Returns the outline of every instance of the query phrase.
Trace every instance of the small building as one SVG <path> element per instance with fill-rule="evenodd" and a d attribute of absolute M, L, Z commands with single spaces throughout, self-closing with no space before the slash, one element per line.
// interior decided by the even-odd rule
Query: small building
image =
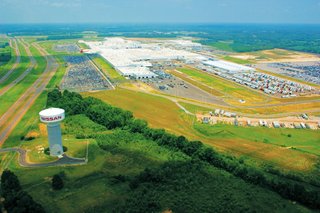
<path fill-rule="evenodd" d="M 273 121 L 273 124 L 274 128 L 280 128 L 281 127 L 278 121 Z"/>
<path fill-rule="evenodd" d="M 231 113 L 229 112 L 225 112 L 224 115 L 225 116 L 230 118 L 231 117 Z"/>
<path fill-rule="evenodd" d="M 167 88 L 168 87 L 164 85 L 160 85 L 159 88 L 161 90 L 166 90 Z"/>
<path fill-rule="evenodd" d="M 306 123 L 305 125 L 307 129 L 311 129 L 311 126 L 310 125 Z"/>
<path fill-rule="evenodd" d="M 293 126 L 294 124 L 294 128 L 299 129 L 301 129 L 301 125 L 299 124 L 294 123 Z"/>
<path fill-rule="evenodd" d="M 202 120 L 203 125 L 204 124 L 208 124 L 210 120 L 210 118 L 208 117 L 203 117 Z"/>
<path fill-rule="evenodd" d="M 259 123 L 260 126 L 267 127 L 267 122 L 263 120 L 260 120 Z"/>
<path fill-rule="evenodd" d="M 301 128 L 306 129 L 306 125 L 305 124 L 301 122 L 300 124 Z"/>
<path fill-rule="evenodd" d="M 303 119 L 308 120 L 308 115 L 307 114 L 303 114 L 301 115 Z"/>
<path fill-rule="evenodd" d="M 217 117 L 220 113 L 220 109 L 216 109 L 214 113 Z"/>
<path fill-rule="evenodd" d="M 237 126 L 239 125 L 239 123 L 236 117 L 234 120 L 234 125 Z"/>

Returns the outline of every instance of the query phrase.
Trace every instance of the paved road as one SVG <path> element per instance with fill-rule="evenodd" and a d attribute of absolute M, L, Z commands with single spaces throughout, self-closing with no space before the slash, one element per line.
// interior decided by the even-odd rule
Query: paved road
<path fill-rule="evenodd" d="M 73 158 L 69 157 L 65 154 L 63 154 L 63 158 L 61 158 L 53 162 L 43 163 L 33 163 L 27 162 L 27 151 L 23 149 L 19 148 L 15 147 L 17 148 L 8 148 L 0 149 L 0 153 L 13 152 L 17 152 L 19 153 L 19 157 L 18 161 L 20 166 L 25 167 L 47 167 L 54 166 L 73 165 L 82 165 L 87 163 L 87 160 L 83 158 Z"/>
<path fill-rule="evenodd" d="M 26 51 L 28 56 L 30 59 L 30 64 L 29 64 L 27 69 L 16 79 L 2 89 L 0 91 L 0 96 L 1 96 L 7 92 L 10 89 L 25 78 L 31 71 L 35 66 L 36 65 L 36 61 L 33 56 L 29 48 L 25 43 L 21 41 L 21 43 L 24 47 Z"/>
<path fill-rule="evenodd" d="M 34 45 L 45 58 L 47 62 L 47 65 L 45 70 L 35 82 L 29 87 L 11 107 L 6 111 L 0 119 L 0 147 L 4 143 L 6 139 L 7 139 L 14 128 L 20 121 L 25 114 L 45 88 L 56 71 L 58 67 L 58 65 L 53 56 L 49 55 L 42 47 L 35 43 Z"/>
<path fill-rule="evenodd" d="M 16 56 L 16 60 L 14 64 L 10 70 L 0 79 L 0 84 L 4 82 L 14 71 L 19 64 L 21 59 L 21 55 L 17 44 L 17 40 L 16 39 L 12 39 L 11 41 L 10 39 L 10 46 L 15 49 Z M 12 44 L 14 41 L 14 47 Z"/>

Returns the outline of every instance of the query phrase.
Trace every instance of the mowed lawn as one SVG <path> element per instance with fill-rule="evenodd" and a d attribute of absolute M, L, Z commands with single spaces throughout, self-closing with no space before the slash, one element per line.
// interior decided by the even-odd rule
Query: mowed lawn
<path fill-rule="evenodd" d="M 124 89 L 117 89 L 113 91 L 104 91 L 92 93 L 84 93 L 85 96 L 93 96 L 113 105 L 133 112 L 136 117 L 147 120 L 152 127 L 163 128 L 168 130 L 176 134 L 180 134 L 185 136 L 192 140 L 199 140 L 214 147 L 218 150 L 239 156 L 247 157 L 261 163 L 267 162 L 285 169 L 299 171 L 304 171 L 312 169 L 318 158 L 315 154 L 319 155 L 320 152 L 317 143 L 320 134 L 316 131 L 302 130 L 283 130 L 256 128 L 250 128 L 226 126 L 219 127 L 209 126 L 204 126 L 196 123 L 195 118 L 188 116 L 171 101 L 163 98 L 139 92 L 135 92 Z M 291 139 L 287 136 L 291 133 Z M 293 147 L 297 149 L 289 148 Z"/>

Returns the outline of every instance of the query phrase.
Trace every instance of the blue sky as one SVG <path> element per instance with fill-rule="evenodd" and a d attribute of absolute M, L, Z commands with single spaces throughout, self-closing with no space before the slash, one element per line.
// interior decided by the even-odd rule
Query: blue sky
<path fill-rule="evenodd" d="M 0 0 L 0 23 L 95 23 L 187 23 L 299 23 L 320 24 L 320 0 Z"/>

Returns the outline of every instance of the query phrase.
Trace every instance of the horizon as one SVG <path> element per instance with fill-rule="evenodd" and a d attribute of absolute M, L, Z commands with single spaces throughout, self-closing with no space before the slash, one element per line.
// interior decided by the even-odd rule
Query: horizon
<path fill-rule="evenodd" d="M 198 1 L 192 0 L 165 0 L 161 1 L 153 0 L 138 0 L 133 2 L 128 0 L 122 0 L 115 2 L 108 0 L 95 0 L 88 2 L 81 0 L 66 1 L 60 0 L 32 0 L 28 1 L 16 0 L 2 0 L 0 3 L 0 13 L 3 15 L 0 18 L 0 23 L 5 24 L 73 24 L 77 23 L 90 24 L 127 24 L 131 23 L 152 24 L 162 23 L 197 24 L 205 23 L 216 24 L 320 24 L 320 0 L 307 0 L 302 2 L 296 1 L 284 0 L 278 1 L 274 0 L 268 1 L 261 1 L 243 0 L 235 2 L 231 0 L 202 0 Z"/>

